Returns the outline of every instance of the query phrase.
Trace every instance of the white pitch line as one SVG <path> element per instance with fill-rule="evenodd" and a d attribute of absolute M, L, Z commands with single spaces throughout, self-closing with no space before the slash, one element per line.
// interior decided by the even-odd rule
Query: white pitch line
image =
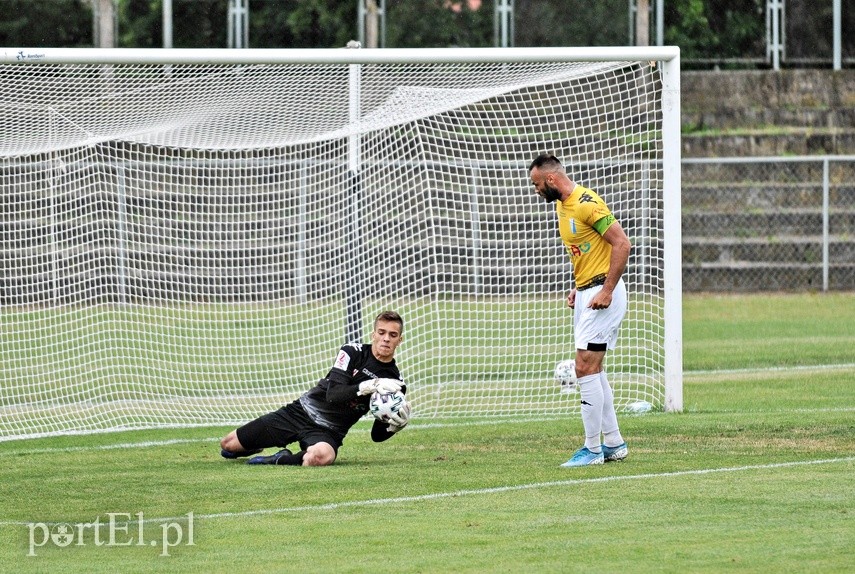
<path fill-rule="evenodd" d="M 283 514 L 312 511 L 335 510 L 339 509 L 427 501 L 466 496 L 493 494 L 547 488 L 621 481 L 640 480 L 702 475 L 814 465 L 855 462 L 855 456 L 805 461 L 796 461 L 734 467 L 715 468 L 668 472 L 554 481 L 476 489 L 470 489 L 410 496 L 308 505 L 210 514 L 193 514 L 193 520 L 207 520 Z M 187 515 L 181 516 L 154 518 L 123 523 L 129 525 L 151 523 L 175 522 L 187 519 Z M 28 526 L 32 522 L 16 521 L 0 521 L 0 526 Z M 44 523 L 50 525 L 55 523 Z"/>
<path fill-rule="evenodd" d="M 4 451 L 0 449 L 0 457 L 12 456 L 81 452 L 92 451 L 104 451 L 122 449 L 157 447 L 182 444 L 199 443 L 211 443 L 218 445 L 222 437 L 175 439 L 170 439 L 101 445 L 58 447 L 47 447 Z M 541 422 L 554 421 L 556 418 L 540 417 L 538 418 L 521 418 L 493 419 L 452 423 L 432 423 L 410 424 L 408 430 L 440 428 L 448 428 L 516 423 Z M 348 434 L 369 433 L 369 428 L 353 428 Z"/>
<path fill-rule="evenodd" d="M 202 442 L 211 442 L 219 444 L 221 436 L 216 438 L 170 439 L 155 441 L 146 441 L 130 443 L 122 443 L 103 445 L 77 446 L 63 447 L 50 447 L 9 451 L 0 451 L 0 457 L 7 456 L 64 453 L 95 451 L 101 451 L 123 449 L 157 447 Z"/>
<path fill-rule="evenodd" d="M 688 370 L 683 373 L 685 377 L 698 376 L 706 376 L 720 374 L 724 375 L 741 374 L 752 374 L 797 371 L 817 371 L 846 370 L 855 368 L 855 363 L 842 363 L 838 364 L 777 367 L 767 367 L 728 369 L 700 370 Z"/>

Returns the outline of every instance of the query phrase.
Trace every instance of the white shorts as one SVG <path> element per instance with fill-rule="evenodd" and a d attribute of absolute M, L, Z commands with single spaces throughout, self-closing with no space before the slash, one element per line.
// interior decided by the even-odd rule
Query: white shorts
<path fill-rule="evenodd" d="M 612 301 L 609 307 L 605 309 L 595 310 L 588 307 L 593 297 L 601 290 L 602 285 L 576 292 L 574 312 L 574 334 L 575 348 L 583 350 L 612 350 L 616 344 L 620 325 L 627 311 L 627 294 L 624 280 L 620 278 L 613 292 Z M 592 344 L 596 347 L 606 345 L 605 349 L 588 349 Z"/>

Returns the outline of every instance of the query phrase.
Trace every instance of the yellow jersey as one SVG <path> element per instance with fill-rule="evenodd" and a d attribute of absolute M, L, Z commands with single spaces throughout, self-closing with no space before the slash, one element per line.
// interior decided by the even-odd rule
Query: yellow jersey
<path fill-rule="evenodd" d="M 596 279 L 605 277 L 608 273 L 612 246 L 601 237 L 616 220 L 603 200 L 593 190 L 577 185 L 566 200 L 557 202 L 556 207 L 560 237 L 571 259 L 576 287 L 584 287 Z"/>

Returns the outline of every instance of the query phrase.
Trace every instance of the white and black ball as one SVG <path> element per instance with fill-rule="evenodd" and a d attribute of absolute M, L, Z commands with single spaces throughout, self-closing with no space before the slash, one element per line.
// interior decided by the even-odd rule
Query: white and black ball
<path fill-rule="evenodd" d="M 377 392 L 373 393 L 370 399 L 369 408 L 372 415 L 377 419 L 385 422 L 389 421 L 390 416 L 397 415 L 398 411 L 405 405 L 406 401 L 404 394 L 398 390 L 397 392 L 381 394 Z"/>

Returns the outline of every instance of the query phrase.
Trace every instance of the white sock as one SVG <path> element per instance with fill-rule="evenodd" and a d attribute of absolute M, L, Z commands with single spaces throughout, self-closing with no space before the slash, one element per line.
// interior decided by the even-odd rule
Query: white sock
<path fill-rule="evenodd" d="M 579 378 L 577 382 L 579 386 L 581 397 L 581 411 L 583 424 L 585 432 L 585 446 L 593 452 L 597 453 L 601 452 L 600 436 L 603 418 L 603 389 L 599 379 L 599 373 Z"/>
<path fill-rule="evenodd" d="M 614 403 L 614 395 L 604 370 L 599 373 L 599 379 L 603 393 L 604 398 L 602 412 L 603 443 L 607 446 L 612 447 L 617 447 L 625 442 L 620 432 Z"/>

